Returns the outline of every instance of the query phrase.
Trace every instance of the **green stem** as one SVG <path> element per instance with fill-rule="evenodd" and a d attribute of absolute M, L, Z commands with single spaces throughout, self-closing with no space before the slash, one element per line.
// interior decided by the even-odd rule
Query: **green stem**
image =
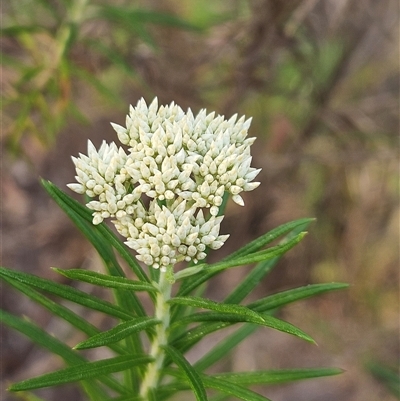
<path fill-rule="evenodd" d="M 152 390 L 156 389 L 159 381 L 160 373 L 165 357 L 165 353 L 161 346 L 167 345 L 168 341 L 167 334 L 170 322 L 170 305 L 167 303 L 171 296 L 171 290 L 172 286 L 166 277 L 167 273 L 160 271 L 158 286 L 159 291 L 156 298 L 155 307 L 155 316 L 161 323 L 156 326 L 156 333 L 151 343 L 150 354 L 154 359 L 154 362 L 148 365 L 146 372 L 144 376 L 140 391 L 140 395 L 144 401 L 149 401 Z"/>

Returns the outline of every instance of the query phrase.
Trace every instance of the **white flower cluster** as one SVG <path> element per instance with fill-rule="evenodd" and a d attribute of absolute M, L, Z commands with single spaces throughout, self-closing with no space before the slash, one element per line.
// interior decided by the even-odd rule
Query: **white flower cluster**
<path fill-rule="evenodd" d="M 190 109 L 186 113 L 172 102 L 169 106 L 158 106 L 157 98 L 148 106 L 142 98 L 135 108 L 131 106 L 126 121 L 126 128 L 112 123 L 121 143 L 128 147 L 128 153 L 114 143 L 103 142 L 98 152 L 89 140 L 88 155 L 79 154 L 79 158 L 73 158 L 77 173 L 77 183 L 67 185 L 72 190 L 96 199 L 86 205 L 94 211 L 93 224 L 99 224 L 106 218 L 112 217 L 118 232 L 127 239 L 126 244 L 138 253 L 137 258 L 146 264 L 163 270 L 182 260 L 197 262 L 206 257 L 205 248 L 219 249 L 229 236 L 219 234 L 222 217 L 217 217 L 225 192 L 229 192 L 236 203 L 244 205 L 240 192 L 254 190 L 260 184 L 252 181 L 261 170 L 250 167 L 251 162 L 250 147 L 256 138 L 247 138 L 247 132 L 251 122 L 243 117 L 238 120 L 236 115 L 228 120 L 202 109 L 196 117 Z M 144 205 L 144 195 L 151 200 L 147 209 Z M 207 209 L 211 217 L 206 220 L 202 209 Z"/>

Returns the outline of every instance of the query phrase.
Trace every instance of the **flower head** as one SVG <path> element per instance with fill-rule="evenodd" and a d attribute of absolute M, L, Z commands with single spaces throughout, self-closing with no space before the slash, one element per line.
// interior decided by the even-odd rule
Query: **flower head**
<path fill-rule="evenodd" d="M 142 98 L 135 108 L 131 106 L 125 127 L 112 123 L 121 143 L 129 148 L 126 152 L 114 143 L 108 145 L 104 141 L 98 152 L 89 141 L 87 156 L 80 154 L 79 158 L 73 158 L 77 173 L 77 183 L 67 185 L 74 191 L 86 194 L 93 199 L 86 205 L 94 211 L 93 224 L 99 224 L 105 218 L 112 217 L 117 230 L 127 239 L 126 244 L 138 253 L 137 258 L 146 264 L 164 269 L 182 260 L 196 262 L 206 257 L 205 248 L 217 249 L 222 246 L 228 236 L 219 234 L 222 217 L 217 217 L 225 193 L 231 194 L 234 201 L 240 205 L 244 204 L 241 193 L 255 189 L 260 183 L 252 181 L 261 170 L 251 167 L 250 147 L 256 138 L 247 138 L 247 133 L 251 120 L 234 116 L 228 120 L 202 109 L 195 117 L 190 109 L 185 113 L 176 103 L 158 107 L 157 98 L 148 106 Z M 150 198 L 150 203 L 147 209 L 142 205 L 145 197 Z M 208 219 L 204 217 L 203 209 L 207 211 Z"/>

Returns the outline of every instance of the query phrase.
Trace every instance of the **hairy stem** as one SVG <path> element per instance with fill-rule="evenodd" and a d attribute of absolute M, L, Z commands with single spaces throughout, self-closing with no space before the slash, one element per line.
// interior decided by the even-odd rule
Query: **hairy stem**
<path fill-rule="evenodd" d="M 168 339 L 167 334 L 170 322 L 170 305 L 166 302 L 170 299 L 172 286 L 168 280 L 167 281 L 166 272 L 161 271 L 158 284 L 159 292 L 157 293 L 155 307 L 155 317 L 161 322 L 156 327 L 156 333 L 152 341 L 150 351 L 150 355 L 154 358 L 154 362 L 149 365 L 143 379 L 143 382 L 140 391 L 140 395 L 144 401 L 148 401 L 151 391 L 157 388 L 160 372 L 164 361 L 165 355 L 164 351 L 161 347 L 167 344 Z"/>

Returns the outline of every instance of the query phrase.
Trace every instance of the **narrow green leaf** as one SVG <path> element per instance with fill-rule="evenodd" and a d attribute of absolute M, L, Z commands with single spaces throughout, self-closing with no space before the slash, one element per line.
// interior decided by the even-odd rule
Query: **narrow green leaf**
<path fill-rule="evenodd" d="M 139 291 L 156 292 L 157 290 L 152 284 L 130 280 L 124 277 L 114 276 L 107 275 L 95 272 L 78 269 L 70 269 L 66 270 L 55 268 L 52 269 L 70 279 L 77 280 L 104 287 L 121 289 L 135 291 Z"/>
<path fill-rule="evenodd" d="M 224 301 L 226 303 L 231 303 L 236 304 L 241 302 L 261 281 L 276 265 L 282 255 L 280 255 L 267 260 L 260 262 L 253 268 L 250 271 L 246 276 Z M 200 285 L 206 280 L 210 279 L 216 273 L 203 273 L 201 275 L 188 279 L 184 279 L 177 295 L 187 295 L 194 289 Z M 285 237 L 280 243 L 281 246 L 307 228 L 308 223 L 304 223 L 299 225 L 298 225 L 288 234 Z M 178 315 L 182 315 L 185 312 L 176 308 L 172 316 L 173 322 Z M 198 266 L 199 271 L 202 270 L 201 266 Z"/>
<path fill-rule="evenodd" d="M 42 180 L 42 185 L 48 193 L 60 207 L 89 240 L 95 248 L 102 259 L 110 275 L 115 276 L 126 277 L 118 263 L 112 250 L 111 246 L 117 251 L 140 280 L 146 282 L 150 282 L 140 266 L 123 244 L 110 229 L 107 225 L 103 223 L 95 226 L 92 223 L 92 212 L 87 208 L 76 201 L 64 192 L 48 181 Z M 134 293 L 125 291 L 118 289 L 114 289 L 114 296 L 118 304 L 128 311 L 134 313 L 138 316 L 146 316 L 145 310 L 137 297 Z M 138 334 L 134 334 L 126 339 L 126 344 L 132 354 L 139 354 L 143 352 L 142 341 Z M 126 382 L 131 382 L 131 388 L 137 387 L 138 374 L 134 370 L 132 373 L 125 374 Z M 149 297 L 153 297 L 152 292 Z"/>
<path fill-rule="evenodd" d="M 231 324 L 227 322 L 216 322 L 214 323 L 210 323 L 204 324 L 188 330 L 175 338 L 171 339 L 171 344 L 182 352 L 185 352 L 202 339 L 209 334 L 227 327 Z"/>
<path fill-rule="evenodd" d="M 127 313 L 121 308 L 116 306 L 93 295 L 89 295 L 81 291 L 65 285 L 56 283 L 30 274 L 19 272 L 0 267 L 0 277 L 6 277 L 40 289 L 91 309 L 97 310 L 109 315 L 125 320 L 130 320 L 133 316 Z"/>
<path fill-rule="evenodd" d="M 105 332 L 99 333 L 88 339 L 77 344 L 73 349 L 86 349 L 91 348 L 98 347 L 111 344 L 119 341 L 134 333 L 147 329 L 159 323 L 157 319 L 145 317 L 140 317 L 122 323 L 111 329 Z"/>
<path fill-rule="evenodd" d="M 10 314 L 0 309 L 0 321 L 6 325 L 20 332 L 26 336 L 36 344 L 41 346 L 53 353 L 62 357 L 69 364 L 81 363 L 85 361 L 85 359 L 77 353 L 73 351 L 66 345 L 31 322 L 26 319 L 22 319 L 16 316 Z"/>
<path fill-rule="evenodd" d="M 244 306 L 232 304 L 219 303 L 211 300 L 198 297 L 186 296 L 188 297 L 175 297 L 167 301 L 171 304 L 177 304 L 190 306 L 200 308 L 211 310 L 225 314 L 236 314 L 242 317 L 246 317 L 247 316 L 253 320 L 262 323 L 264 320 L 262 316 Z"/>
<path fill-rule="evenodd" d="M 241 327 L 232 334 L 224 338 L 224 340 L 220 342 L 215 346 L 207 353 L 200 358 L 194 365 L 197 370 L 202 372 L 203 371 L 215 363 L 219 361 L 229 353 L 235 347 L 251 334 L 258 328 L 258 325 L 247 324 Z"/>
<path fill-rule="evenodd" d="M 281 236 L 288 233 L 296 228 L 301 227 L 301 231 L 304 231 L 309 224 L 316 220 L 313 218 L 303 218 L 283 224 L 277 227 L 247 244 L 238 250 L 227 256 L 224 260 L 229 260 L 234 259 L 240 256 L 244 256 L 258 251 L 262 249 L 265 246 Z"/>
<path fill-rule="evenodd" d="M 246 296 L 250 294 L 253 289 L 259 284 L 263 278 L 271 272 L 276 265 L 280 259 L 280 255 L 271 259 L 263 261 L 259 263 L 253 268 L 252 268 L 244 278 L 230 294 L 225 298 L 224 302 L 229 303 L 240 303 Z"/>
<path fill-rule="evenodd" d="M 206 264 L 203 264 L 181 270 L 175 274 L 175 279 L 179 280 L 191 274 L 191 269 L 195 270 L 198 274 L 200 266 L 204 266 L 199 275 L 197 280 L 184 288 L 185 293 L 181 293 L 178 295 L 185 295 L 189 293 L 200 284 L 207 280 L 215 274 L 223 270 L 230 268 L 258 262 L 274 258 L 285 253 L 293 247 L 303 239 L 306 234 L 307 233 L 303 232 L 283 244 L 272 247 L 267 249 L 243 256 L 239 256 L 238 258 L 219 262 L 210 265 Z"/>
<path fill-rule="evenodd" d="M 204 270 L 207 272 L 215 272 L 229 268 L 258 262 L 273 258 L 274 257 L 279 256 L 285 253 L 299 243 L 304 237 L 307 233 L 305 232 L 301 232 L 293 238 L 282 244 L 277 245 L 268 249 L 260 251 L 233 259 L 224 262 L 220 262 L 210 265 L 206 266 Z"/>
<path fill-rule="evenodd" d="M 43 180 L 42 178 L 41 182 L 44 188 L 53 199 L 81 230 L 78 217 L 89 223 L 92 229 L 103 237 L 104 242 L 113 246 L 120 255 L 128 264 L 128 265 L 136 275 L 140 281 L 150 282 L 150 281 L 139 264 L 126 247 L 117 237 L 106 224 L 102 223 L 95 226 L 92 223 L 92 211 L 85 207 L 49 181 Z M 84 233 L 86 236 L 89 235 L 86 230 Z"/>
<path fill-rule="evenodd" d="M 166 345 L 162 347 L 175 364 L 180 368 L 186 377 L 198 401 L 207 401 L 207 397 L 205 389 L 199 374 L 197 372 L 189 363 L 181 353 L 173 347 L 169 345 Z"/>
<path fill-rule="evenodd" d="M 226 380 L 241 385 L 266 384 L 274 384 L 290 382 L 300 380 L 337 375 L 343 373 L 343 369 L 333 368 L 306 368 L 302 369 L 295 369 L 273 370 L 258 371 L 231 373 L 222 373 L 211 376 L 214 378 Z"/>
<path fill-rule="evenodd" d="M 228 401 L 229 399 L 229 395 L 223 393 L 219 393 L 214 395 L 208 400 L 211 401 Z"/>
<path fill-rule="evenodd" d="M 183 318 L 175 322 L 174 325 L 186 324 L 194 322 L 201 322 L 208 321 L 217 322 L 238 323 L 245 322 L 267 327 L 290 334 L 315 344 L 315 341 L 303 331 L 289 323 L 268 315 L 258 315 L 256 319 L 251 315 L 247 314 L 233 313 L 196 313 Z"/>
<path fill-rule="evenodd" d="M 161 401 L 170 398 L 178 392 L 183 391 L 190 391 L 191 389 L 190 385 L 185 381 L 184 377 L 178 375 L 179 379 L 179 381 L 174 381 L 167 384 L 161 385 L 157 388 L 157 392 L 156 397 L 157 395 L 157 401 Z M 169 370 L 164 370 L 165 374 L 166 375 L 170 374 L 168 373 L 173 369 L 167 369 Z"/>
<path fill-rule="evenodd" d="M 328 284 L 317 284 L 286 291 L 266 297 L 262 300 L 251 303 L 246 306 L 255 311 L 260 312 L 272 311 L 291 302 L 293 302 L 328 291 L 341 289 L 347 287 L 347 284 L 333 283 Z M 240 328 L 223 340 L 213 348 L 199 360 L 194 365 L 198 370 L 202 371 L 211 366 L 225 356 L 237 345 L 251 334 L 257 329 L 257 325 L 247 325 Z"/>
<path fill-rule="evenodd" d="M 219 378 L 217 379 L 213 377 L 202 375 L 203 381 L 206 387 L 209 387 L 230 395 L 234 396 L 242 400 L 249 401 L 272 401 L 267 398 L 253 391 L 229 381 L 224 380 Z"/>
<path fill-rule="evenodd" d="M 152 358 L 146 355 L 124 355 L 98 361 L 84 363 L 40 376 L 35 378 L 29 379 L 23 381 L 12 385 L 9 389 L 11 391 L 18 391 L 29 390 L 59 385 L 87 379 L 100 378 L 111 373 L 119 372 L 140 365 L 146 364 L 152 361 Z"/>
<path fill-rule="evenodd" d="M 71 349 L 66 345 L 31 322 L 26 319 L 22 319 L 12 315 L 0 309 L 0 321 L 9 327 L 23 334 L 36 344 L 44 348 L 52 353 L 60 356 L 67 363 L 71 365 L 81 364 L 86 362 L 86 359 Z M 117 382 L 111 378 L 105 378 L 101 381 L 111 388 L 120 393 L 126 392 L 126 389 Z M 89 382 L 84 384 L 85 389 L 89 392 L 98 394 L 98 399 L 103 399 L 99 390 L 98 386 Z"/>
<path fill-rule="evenodd" d="M 224 301 L 227 303 L 239 303 L 257 286 L 266 275 L 270 273 L 280 259 L 282 254 L 271 259 L 266 260 L 259 263 L 255 266 L 229 295 Z M 292 230 L 279 242 L 280 246 L 286 243 L 308 228 L 308 226 L 313 219 L 302 219 L 287 224 L 293 226 Z M 297 222 L 302 222 L 298 226 Z M 279 226 L 277 230 L 279 233 Z"/>
<path fill-rule="evenodd" d="M 85 319 L 81 317 L 62 305 L 58 304 L 32 288 L 30 286 L 3 276 L 2 279 L 19 291 L 27 296 L 34 301 L 43 306 L 47 309 L 52 312 L 52 314 L 59 317 L 68 322 L 76 328 L 89 335 L 93 335 L 99 332 L 97 328 L 91 324 Z"/>
<path fill-rule="evenodd" d="M 20 282 L 7 278 L 2 277 L 6 282 L 34 301 L 46 308 L 54 315 L 71 324 L 72 326 L 90 336 L 92 336 L 99 333 L 99 330 L 85 319 L 81 317 L 69 309 L 53 301 L 29 286 Z M 119 353 L 125 353 L 125 350 L 119 346 L 113 346 L 110 348 Z"/>
<path fill-rule="evenodd" d="M 287 304 L 291 303 L 314 296 L 315 296 L 328 291 L 338 290 L 347 288 L 350 285 L 343 283 L 328 283 L 326 284 L 315 284 L 284 291 L 266 297 L 256 301 L 248 305 L 249 308 L 258 312 L 263 312 L 281 307 Z"/>

